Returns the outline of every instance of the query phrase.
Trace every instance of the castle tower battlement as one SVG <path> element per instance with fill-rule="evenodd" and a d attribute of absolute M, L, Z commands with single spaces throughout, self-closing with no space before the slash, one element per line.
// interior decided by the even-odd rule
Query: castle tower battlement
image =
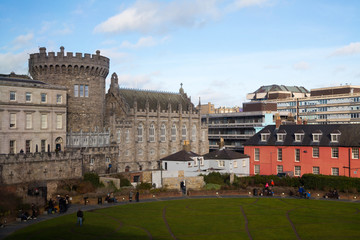
<path fill-rule="evenodd" d="M 49 84 L 64 86 L 67 88 L 67 99 L 68 103 L 67 122 L 67 131 L 77 132 L 81 130 L 86 131 L 95 129 L 96 127 L 103 128 L 105 99 L 105 81 L 109 71 L 109 66 L 110 62 L 109 58 L 100 55 L 100 51 L 96 50 L 96 54 L 80 53 L 74 54 L 71 52 L 64 53 L 64 47 L 60 47 L 60 52 L 46 52 L 46 47 L 40 47 L 38 53 L 30 54 L 29 63 L 29 72 L 34 79 L 42 81 Z"/>

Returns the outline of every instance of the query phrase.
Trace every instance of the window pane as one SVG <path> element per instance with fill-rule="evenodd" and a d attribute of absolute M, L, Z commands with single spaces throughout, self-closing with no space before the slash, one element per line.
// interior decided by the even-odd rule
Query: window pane
<path fill-rule="evenodd" d="M 12 91 L 10 91 L 10 99 L 11 101 L 15 101 L 16 99 L 16 92 Z"/>
<path fill-rule="evenodd" d="M 62 129 L 62 116 L 63 115 L 59 114 L 57 115 L 56 116 L 56 123 L 57 129 Z"/>
<path fill-rule="evenodd" d="M 27 129 L 31 129 L 32 127 L 32 114 L 26 114 L 26 127 Z"/>
<path fill-rule="evenodd" d="M 41 102 L 44 103 L 47 101 L 47 94 L 45 93 L 41 93 Z"/>
<path fill-rule="evenodd" d="M 57 103 L 62 103 L 62 95 L 61 94 L 57 94 L 57 100 L 56 98 Z"/>
<path fill-rule="evenodd" d="M 27 92 L 26 95 L 26 102 L 31 102 L 32 94 L 29 92 Z"/>
<path fill-rule="evenodd" d="M 80 97 L 83 97 L 84 95 L 84 85 L 80 85 Z"/>
<path fill-rule="evenodd" d="M 278 161 L 282 161 L 282 149 L 278 149 Z"/>
<path fill-rule="evenodd" d="M 42 129 L 46 129 L 47 127 L 47 115 L 46 114 L 42 114 L 41 117 L 41 127 Z"/>
<path fill-rule="evenodd" d="M 11 113 L 10 116 L 10 128 L 16 128 L 16 114 L 15 113 Z"/>
<path fill-rule="evenodd" d="M 255 149 L 255 161 L 259 161 L 260 159 L 259 160 L 260 153 L 260 149 L 256 148 Z"/>
<path fill-rule="evenodd" d="M 78 97 L 79 95 L 79 85 L 74 85 L 74 97 Z"/>
<path fill-rule="evenodd" d="M 89 91 L 88 85 L 85 85 L 85 97 L 88 97 L 89 92 L 88 94 L 88 90 Z"/>

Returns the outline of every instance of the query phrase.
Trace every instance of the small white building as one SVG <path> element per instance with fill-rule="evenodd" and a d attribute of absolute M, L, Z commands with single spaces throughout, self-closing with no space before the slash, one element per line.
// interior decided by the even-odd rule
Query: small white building
<path fill-rule="evenodd" d="M 207 174 L 211 172 L 228 173 L 233 173 L 238 176 L 249 176 L 249 156 L 233 151 L 222 148 L 222 149 L 215 151 L 209 153 L 202 156 L 190 151 L 183 150 L 163 158 L 160 160 L 163 171 L 184 171 L 184 177 L 197 176 L 200 174 Z"/>

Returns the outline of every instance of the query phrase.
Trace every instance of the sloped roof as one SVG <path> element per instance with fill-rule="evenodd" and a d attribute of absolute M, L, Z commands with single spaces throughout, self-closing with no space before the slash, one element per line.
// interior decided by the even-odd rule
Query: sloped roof
<path fill-rule="evenodd" d="M 214 151 L 208 153 L 203 156 L 205 160 L 210 159 L 227 160 L 239 159 L 243 158 L 247 158 L 250 156 L 243 154 L 230 150 L 226 149 L 223 149 Z"/>
<path fill-rule="evenodd" d="M 171 155 L 165 157 L 159 160 L 172 161 L 182 161 L 186 162 L 189 161 L 193 161 L 192 157 L 199 157 L 202 155 L 199 155 L 193 152 L 192 151 L 188 152 L 184 150 L 179 151 Z"/>
<path fill-rule="evenodd" d="M 280 125 L 279 129 L 276 129 L 275 125 L 268 125 L 261 131 L 256 134 L 243 144 L 246 146 L 325 146 L 360 147 L 360 124 L 338 124 L 318 125 L 312 124 L 314 125 Z M 285 130 L 287 133 L 283 142 L 277 141 L 277 131 Z M 261 133 L 268 130 L 271 132 L 269 139 L 265 142 L 261 142 Z M 295 142 L 294 135 L 300 131 L 304 131 L 304 136 L 301 142 Z M 331 134 L 335 133 L 341 133 L 340 138 L 338 143 L 331 142 Z M 320 130 L 322 134 L 319 142 L 313 142 L 312 134 L 320 132 Z"/>
<path fill-rule="evenodd" d="M 296 86 L 292 86 L 278 85 L 273 84 L 273 85 L 262 86 L 253 93 L 263 93 L 277 91 L 286 91 L 298 93 L 309 93 L 309 91 L 305 88 L 301 86 L 300 87 Z"/>
<path fill-rule="evenodd" d="M 179 93 L 175 93 L 156 91 L 145 90 L 133 89 L 119 88 L 119 93 L 125 100 L 131 109 L 134 107 L 134 101 L 136 100 L 138 109 L 146 109 L 146 102 L 149 101 L 149 110 L 157 110 L 158 102 L 162 110 L 168 109 L 168 105 L 170 102 L 172 111 L 179 111 L 179 104 L 182 104 L 182 111 L 188 111 L 190 104 L 195 112 L 196 111 L 194 106 L 189 98 L 185 94 L 183 95 Z"/>

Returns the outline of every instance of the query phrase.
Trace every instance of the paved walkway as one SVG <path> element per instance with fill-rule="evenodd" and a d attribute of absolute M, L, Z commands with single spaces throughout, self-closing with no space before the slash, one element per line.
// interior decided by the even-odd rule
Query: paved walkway
<path fill-rule="evenodd" d="M 98 205 L 88 205 L 72 204 L 69 208 L 66 213 L 58 214 L 60 213 L 53 214 L 49 214 L 51 215 L 45 214 L 39 215 L 37 219 L 29 220 L 25 222 L 14 222 L 7 224 L 4 228 L 0 228 L 0 239 L 3 239 L 14 232 L 30 225 L 44 221 L 58 217 L 63 215 L 72 214 L 76 213 L 79 208 L 83 211 L 88 211 L 126 204 L 137 204 L 134 201 L 130 203 L 126 201 L 115 203 L 106 203 Z M 185 199 L 214 198 L 257 198 L 256 202 L 260 198 L 290 198 L 294 199 L 294 197 L 281 197 L 277 196 L 271 197 L 263 197 L 265 196 L 260 197 L 256 196 L 240 195 L 223 195 L 221 196 L 191 196 L 173 197 L 161 198 L 145 199 L 141 199 L 141 202 L 148 202 L 163 201 Z M 354 201 L 343 200 L 321 199 L 327 201 L 342 201 L 355 202 L 360 203 L 360 200 Z"/>

